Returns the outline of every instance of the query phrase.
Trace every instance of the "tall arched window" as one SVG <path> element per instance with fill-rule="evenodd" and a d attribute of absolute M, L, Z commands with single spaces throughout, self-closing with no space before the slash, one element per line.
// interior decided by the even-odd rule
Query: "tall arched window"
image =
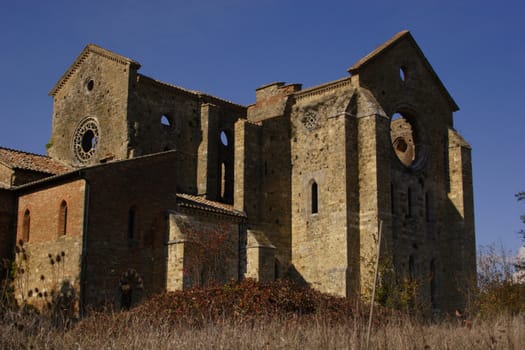
<path fill-rule="evenodd" d="M 314 180 L 311 185 L 311 213 L 314 214 L 318 213 L 318 186 L 316 182 Z"/>
<path fill-rule="evenodd" d="M 435 259 L 433 259 L 430 264 L 430 299 L 431 305 L 434 309 L 436 306 L 436 278 L 435 273 L 436 275 Z"/>
<path fill-rule="evenodd" d="M 67 218 L 68 212 L 67 201 L 63 200 L 60 205 L 59 211 L 58 222 L 58 236 L 61 236 L 66 235 L 67 229 Z"/>
<path fill-rule="evenodd" d="M 410 255 L 409 258 L 408 264 L 409 276 L 410 280 L 414 280 L 415 276 L 415 268 L 414 259 L 413 255 Z"/>
<path fill-rule="evenodd" d="M 127 236 L 129 240 L 132 240 L 136 238 L 136 231 L 137 221 L 136 223 L 137 217 L 136 208 L 133 206 L 129 209 L 128 214 L 128 231 Z"/>
<path fill-rule="evenodd" d="M 29 209 L 26 209 L 24 213 L 23 219 L 22 230 L 22 236 L 24 242 L 28 242 L 29 241 L 30 229 L 30 213 Z"/>
<path fill-rule="evenodd" d="M 412 207 L 413 203 L 412 202 L 412 191 L 410 187 L 407 190 L 407 215 L 408 217 L 412 217 L 413 212 Z"/>

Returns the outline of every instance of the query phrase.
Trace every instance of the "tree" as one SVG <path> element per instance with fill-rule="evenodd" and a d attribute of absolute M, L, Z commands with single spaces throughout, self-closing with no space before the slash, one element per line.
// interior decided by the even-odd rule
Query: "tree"
<path fill-rule="evenodd" d="M 523 246 L 519 251 L 518 256 L 517 256 L 514 264 L 515 266 L 516 272 L 516 276 L 518 280 L 525 280 L 525 246 Z M 523 191 L 521 192 L 520 192 L 515 195 L 518 201 L 525 201 L 525 192 Z M 522 237 L 522 238 L 525 242 L 525 229 L 523 229 L 519 231 L 519 233 Z M 525 215 L 522 215 L 520 218 L 525 225 Z"/>
<path fill-rule="evenodd" d="M 525 201 L 525 191 L 521 191 L 523 192 L 520 192 L 515 195 L 518 201 Z M 520 235 L 522 235 L 522 239 L 525 240 L 525 229 L 521 229 L 523 230 L 520 230 Z M 525 222 L 525 215 L 523 215 L 519 218 L 521 219 L 524 224 Z"/>

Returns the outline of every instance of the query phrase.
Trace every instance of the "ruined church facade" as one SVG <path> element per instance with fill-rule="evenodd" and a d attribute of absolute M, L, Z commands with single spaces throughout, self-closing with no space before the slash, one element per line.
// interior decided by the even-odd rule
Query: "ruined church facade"
<path fill-rule="evenodd" d="M 0 148 L 0 228 L 3 257 L 15 260 L 26 272 L 14 293 L 18 300 L 38 303 L 36 289 L 67 288 L 78 300 L 80 306 L 110 303 L 121 305 L 158 292 L 184 289 L 213 280 L 221 282 L 249 277 L 264 281 L 292 277 L 321 291 L 342 296 L 369 296 L 380 235 L 380 262 L 390 267 L 398 281 L 406 278 L 419 282 L 419 299 L 436 309 L 447 311 L 463 305 L 462 287 L 475 276 L 475 249 L 470 146 L 453 127 L 453 113 L 459 109 L 408 31 L 399 33 L 351 67 L 347 77 L 304 90 L 300 84 L 272 83 L 258 88 L 254 105 L 246 106 L 156 80 L 139 73 L 140 63 L 94 45 L 88 45 L 50 91 L 54 101 L 52 133 L 46 157 Z"/>

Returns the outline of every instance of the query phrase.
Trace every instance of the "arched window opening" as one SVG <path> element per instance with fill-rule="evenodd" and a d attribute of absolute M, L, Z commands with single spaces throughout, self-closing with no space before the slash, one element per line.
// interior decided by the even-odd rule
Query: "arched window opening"
<path fill-rule="evenodd" d="M 425 213 L 426 221 L 428 222 L 432 221 L 432 217 L 431 200 L 431 194 L 428 192 L 426 192 L 425 197 Z"/>
<path fill-rule="evenodd" d="M 413 212 L 412 207 L 412 192 L 411 188 L 408 188 L 407 193 L 407 217 L 412 217 Z"/>
<path fill-rule="evenodd" d="M 22 230 L 22 238 L 24 242 L 28 242 L 29 241 L 30 231 L 30 213 L 29 209 L 26 209 L 24 213 L 23 219 Z"/>
<path fill-rule="evenodd" d="M 314 214 L 318 213 L 318 186 L 316 182 L 314 181 L 311 186 L 311 213 Z"/>
<path fill-rule="evenodd" d="M 67 203 L 64 199 L 60 205 L 59 211 L 58 222 L 58 236 L 61 236 L 66 235 L 67 229 L 67 218 L 68 210 Z"/>
<path fill-rule="evenodd" d="M 430 264 L 430 300 L 432 308 L 436 308 L 436 275 L 435 277 L 436 272 L 435 263 L 435 259 L 433 259 Z"/>
<path fill-rule="evenodd" d="M 162 115 L 160 120 L 161 124 L 161 125 L 168 126 L 168 127 L 172 125 L 171 119 L 166 115 Z"/>
<path fill-rule="evenodd" d="M 409 256 L 408 265 L 408 272 L 409 278 L 410 280 L 414 280 L 415 276 L 415 267 L 413 254 Z"/>
<path fill-rule="evenodd" d="M 222 145 L 226 147 L 229 146 L 230 142 L 227 132 L 224 130 L 223 129 L 220 133 L 220 141 Z"/>
<path fill-rule="evenodd" d="M 399 70 L 400 80 L 403 82 L 405 82 L 407 78 L 407 71 L 406 67 L 402 66 L 401 66 Z"/>
<path fill-rule="evenodd" d="M 391 209 L 391 213 L 394 214 L 395 214 L 395 200 L 394 189 L 394 185 L 392 182 L 390 185 Z"/>
<path fill-rule="evenodd" d="M 132 240 L 136 238 L 137 215 L 135 207 L 131 207 L 128 212 L 128 232 L 127 234 L 128 240 Z"/>
<path fill-rule="evenodd" d="M 416 130 L 414 125 L 401 113 L 396 113 L 391 117 L 390 130 L 391 141 L 395 153 L 400 162 L 407 167 L 411 167 L 416 159 Z"/>

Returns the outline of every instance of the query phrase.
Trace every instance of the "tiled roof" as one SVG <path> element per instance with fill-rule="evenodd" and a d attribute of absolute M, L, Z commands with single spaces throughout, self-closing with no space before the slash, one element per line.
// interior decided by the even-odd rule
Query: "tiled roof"
<path fill-rule="evenodd" d="M 49 157 L 6 148 L 0 147 L 0 163 L 3 163 L 9 167 L 15 169 L 29 170 L 54 175 L 64 173 L 70 171 L 71 169 Z"/>
<path fill-rule="evenodd" d="M 244 212 L 234 209 L 232 205 L 217 202 L 205 199 L 203 197 L 180 193 L 177 193 L 177 201 L 179 206 L 189 208 L 200 209 L 206 211 L 222 214 L 239 217 L 244 217 L 246 216 Z"/>

